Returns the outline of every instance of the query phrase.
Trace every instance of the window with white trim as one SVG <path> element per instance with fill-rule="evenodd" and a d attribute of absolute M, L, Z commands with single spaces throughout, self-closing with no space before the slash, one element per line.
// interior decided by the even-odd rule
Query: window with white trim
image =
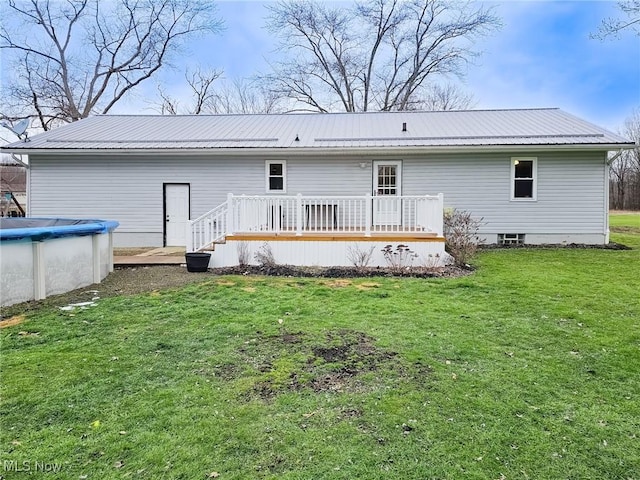
<path fill-rule="evenodd" d="M 266 192 L 278 192 L 282 193 L 286 192 L 286 161 L 281 160 L 277 161 L 266 161 Z"/>
<path fill-rule="evenodd" d="M 511 200 L 536 200 L 537 194 L 537 158 L 533 157 L 519 157 L 517 158 L 512 158 L 511 165 Z"/>

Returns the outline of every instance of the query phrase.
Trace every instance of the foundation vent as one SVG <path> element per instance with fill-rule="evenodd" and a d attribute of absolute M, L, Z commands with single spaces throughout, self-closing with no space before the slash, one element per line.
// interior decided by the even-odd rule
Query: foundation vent
<path fill-rule="evenodd" d="M 523 233 L 516 234 L 512 233 L 503 233 L 498 235 L 498 242 L 497 240 L 498 245 L 523 245 L 525 242 L 525 234 Z"/>

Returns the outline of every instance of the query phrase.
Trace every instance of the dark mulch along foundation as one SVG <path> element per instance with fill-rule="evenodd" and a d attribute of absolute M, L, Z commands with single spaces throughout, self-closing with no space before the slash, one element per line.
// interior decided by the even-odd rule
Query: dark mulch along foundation
<path fill-rule="evenodd" d="M 632 250 L 632 248 L 625 245 L 614 242 L 611 242 L 607 244 L 600 244 L 596 245 L 590 244 L 579 244 L 575 243 L 567 244 L 540 244 L 536 245 L 526 244 L 514 244 L 502 245 L 494 244 L 480 245 L 479 249 L 485 250 L 502 249 L 556 249 L 560 248 L 575 249 L 591 249 L 614 250 Z"/>
<path fill-rule="evenodd" d="M 259 275 L 293 277 L 340 278 L 371 277 L 402 277 L 425 278 L 448 278 L 468 275 L 475 270 L 471 267 L 448 266 L 436 268 L 416 267 L 395 268 L 375 267 L 301 267 L 289 265 L 245 265 L 210 269 L 209 271 L 217 275 Z"/>

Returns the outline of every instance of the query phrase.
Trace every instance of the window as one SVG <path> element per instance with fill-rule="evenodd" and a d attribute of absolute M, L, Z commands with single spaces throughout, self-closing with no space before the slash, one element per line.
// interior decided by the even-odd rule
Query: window
<path fill-rule="evenodd" d="M 511 169 L 511 200 L 536 200 L 537 181 L 536 177 L 537 169 L 537 158 L 512 158 Z"/>
<path fill-rule="evenodd" d="M 286 192 L 286 161 L 266 161 L 266 192 Z"/>

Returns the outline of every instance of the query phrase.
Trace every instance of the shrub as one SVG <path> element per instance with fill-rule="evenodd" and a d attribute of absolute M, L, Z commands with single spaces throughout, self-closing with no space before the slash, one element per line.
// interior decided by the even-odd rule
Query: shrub
<path fill-rule="evenodd" d="M 383 256 L 390 270 L 395 273 L 405 270 L 410 267 L 414 259 L 419 256 L 407 246 L 400 243 L 394 250 L 392 245 L 386 245 L 382 250 Z"/>
<path fill-rule="evenodd" d="M 371 246 L 368 250 L 362 249 L 357 244 L 354 246 L 349 246 L 347 250 L 347 256 L 350 262 L 358 269 L 362 269 L 368 267 L 374 250 L 375 250 L 375 246 Z"/>
<path fill-rule="evenodd" d="M 446 240 L 446 251 L 455 258 L 455 265 L 465 266 L 469 263 L 476 253 L 479 245 L 484 242 L 478 237 L 478 232 L 484 218 L 477 219 L 473 218 L 470 212 L 456 209 L 446 209 L 444 215 L 444 233 Z"/>
<path fill-rule="evenodd" d="M 240 266 L 246 266 L 249 264 L 250 256 L 250 251 L 249 242 L 242 241 L 237 244 L 238 261 Z"/>
<path fill-rule="evenodd" d="M 441 258 L 439 253 L 434 254 L 430 254 L 426 255 L 423 259 L 422 266 L 427 269 L 430 270 L 441 268 L 443 265 L 441 261 Z"/>
<path fill-rule="evenodd" d="M 267 267 L 273 267 L 277 265 L 275 258 L 270 245 L 266 242 L 264 242 L 255 254 L 254 256 L 259 265 Z"/>

